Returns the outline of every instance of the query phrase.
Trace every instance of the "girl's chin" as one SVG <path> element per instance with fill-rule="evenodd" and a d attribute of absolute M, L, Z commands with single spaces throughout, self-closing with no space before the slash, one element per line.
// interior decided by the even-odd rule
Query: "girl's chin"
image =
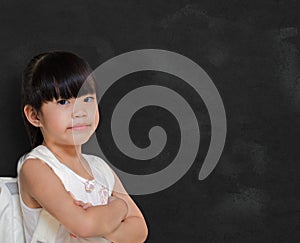
<path fill-rule="evenodd" d="M 77 146 L 78 145 L 82 145 L 86 143 L 89 139 L 91 136 L 91 135 L 86 136 L 88 135 L 83 136 L 85 135 L 77 135 L 79 134 L 73 136 L 72 144 Z"/>

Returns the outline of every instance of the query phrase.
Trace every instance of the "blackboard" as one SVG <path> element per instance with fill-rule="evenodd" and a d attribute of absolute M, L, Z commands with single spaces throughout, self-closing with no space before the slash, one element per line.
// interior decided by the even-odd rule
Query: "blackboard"
<path fill-rule="evenodd" d="M 300 5 L 298 1 L 278 0 L 263 0 L 231 1 L 219 0 L 203 1 L 173 0 L 157 1 L 116 0 L 82 1 L 2 1 L 0 9 L 1 43 L 0 101 L 1 117 L 0 127 L 2 134 L 0 176 L 16 176 L 16 166 L 19 157 L 30 149 L 29 143 L 21 117 L 20 100 L 20 85 L 23 69 L 32 56 L 44 51 L 55 50 L 73 51 L 87 60 L 94 69 L 106 61 L 121 54 L 136 50 L 151 49 L 165 50 L 179 54 L 198 64 L 212 80 L 222 99 L 226 113 L 227 133 L 223 151 L 216 167 L 204 181 L 198 179 L 200 169 L 207 153 L 211 139 L 211 122 L 205 102 L 190 85 L 174 75 L 157 71 L 136 72 L 121 78 L 105 95 L 100 106 L 102 117 L 99 140 L 109 159 L 118 167 L 131 173 L 144 174 L 152 173 L 168 166 L 177 154 L 181 136 L 180 127 L 176 119 L 168 110 L 154 106 L 146 107 L 135 114 L 130 124 L 130 134 L 136 146 L 145 147 L 149 145 L 148 131 L 152 126 L 161 126 L 167 134 L 167 142 L 161 154 L 144 162 L 137 161 L 122 154 L 114 144 L 109 132 L 109 117 L 114 105 L 128 92 L 137 87 L 153 84 L 165 86 L 177 92 L 189 103 L 198 121 L 201 136 L 199 150 L 189 170 L 171 186 L 154 193 L 132 196 L 141 209 L 147 221 L 149 229 L 148 242 L 298 242 L 300 237 L 299 152 L 300 62 L 299 15 Z"/>

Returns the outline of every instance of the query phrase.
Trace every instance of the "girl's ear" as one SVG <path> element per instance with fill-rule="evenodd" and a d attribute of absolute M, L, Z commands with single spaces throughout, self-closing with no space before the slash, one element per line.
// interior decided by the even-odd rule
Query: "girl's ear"
<path fill-rule="evenodd" d="M 29 105 L 25 105 L 24 108 L 24 113 L 27 119 L 32 125 L 36 127 L 40 127 L 41 125 L 41 123 L 37 112 L 33 107 Z"/>

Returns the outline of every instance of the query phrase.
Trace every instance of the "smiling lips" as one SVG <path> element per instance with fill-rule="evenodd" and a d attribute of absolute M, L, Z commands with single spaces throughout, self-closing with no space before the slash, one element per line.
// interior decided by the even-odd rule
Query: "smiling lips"
<path fill-rule="evenodd" d="M 77 124 L 73 125 L 74 126 L 67 128 L 75 131 L 81 131 L 86 129 L 91 126 L 88 124 Z"/>

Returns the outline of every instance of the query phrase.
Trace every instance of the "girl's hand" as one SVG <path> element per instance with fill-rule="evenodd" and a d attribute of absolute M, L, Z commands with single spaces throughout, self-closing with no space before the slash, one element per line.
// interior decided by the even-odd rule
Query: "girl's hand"
<path fill-rule="evenodd" d="M 88 209 L 86 208 L 92 207 L 92 204 L 88 202 L 89 203 L 84 203 L 83 201 L 77 200 L 71 192 L 69 192 L 70 196 L 73 198 L 74 204 L 83 208 L 84 209 Z"/>
<path fill-rule="evenodd" d="M 73 199 L 74 200 L 74 204 L 81 207 L 86 210 L 87 208 L 92 207 L 92 204 L 88 202 L 89 203 L 86 203 L 82 202 L 84 201 L 76 200 L 74 196 L 70 191 L 69 193 Z M 70 233 L 70 235 L 73 239 L 77 239 L 78 237 L 72 233 Z"/>
<path fill-rule="evenodd" d="M 108 203 L 110 203 L 115 200 L 117 199 L 117 197 L 111 196 L 108 198 Z"/>
<path fill-rule="evenodd" d="M 82 201 L 78 200 L 74 200 L 74 204 L 81 207 L 86 210 L 87 208 L 92 207 L 92 204 L 88 202 L 86 203 L 85 203 Z"/>

